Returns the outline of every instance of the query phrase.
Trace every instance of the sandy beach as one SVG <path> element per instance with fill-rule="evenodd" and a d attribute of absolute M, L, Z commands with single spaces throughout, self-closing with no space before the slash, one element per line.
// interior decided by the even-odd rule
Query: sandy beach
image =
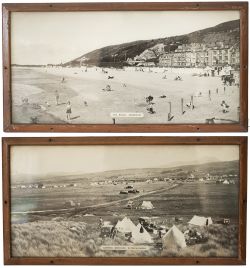
<path fill-rule="evenodd" d="M 203 69 L 148 68 L 144 67 L 144 71 L 137 71 L 133 68 L 127 68 L 123 70 L 111 69 L 106 68 L 104 73 L 101 68 L 95 67 L 87 68 L 44 68 L 12 67 L 12 115 L 13 123 L 30 123 L 35 119 L 38 124 L 68 123 L 73 124 L 113 124 L 111 113 L 140 113 L 141 117 L 122 117 L 116 118 L 116 124 L 151 124 L 206 123 L 206 119 L 215 118 L 215 123 L 237 123 L 239 119 L 238 111 L 239 103 L 239 87 L 234 85 L 224 87 L 220 76 L 199 77 Z M 152 114 L 147 111 L 146 99 L 150 95 L 154 97 L 152 108 L 156 112 Z M 69 100 L 72 108 L 71 120 L 66 120 L 66 105 Z M 228 113 L 223 113 L 221 104 L 223 100 L 229 105 Z M 191 96 L 193 96 L 194 109 L 190 109 L 185 105 L 191 101 Z M 170 108 L 170 102 L 172 119 L 168 122 L 168 115 Z M 56 89 L 59 95 L 59 105 L 56 104 Z M 104 91 L 107 85 L 111 86 L 111 91 Z M 182 113 L 181 98 L 184 104 L 184 113 Z M 182 81 L 174 80 L 180 74 Z M 28 103 L 23 103 L 23 98 L 28 98 Z M 114 79 L 107 79 L 110 75 Z"/>

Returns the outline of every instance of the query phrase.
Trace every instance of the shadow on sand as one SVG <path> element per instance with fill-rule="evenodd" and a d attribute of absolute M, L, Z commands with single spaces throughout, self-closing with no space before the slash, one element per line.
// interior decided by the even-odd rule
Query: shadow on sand
<path fill-rule="evenodd" d="M 73 120 L 81 117 L 79 116 L 74 116 L 76 117 L 71 117 L 71 120 Z"/>

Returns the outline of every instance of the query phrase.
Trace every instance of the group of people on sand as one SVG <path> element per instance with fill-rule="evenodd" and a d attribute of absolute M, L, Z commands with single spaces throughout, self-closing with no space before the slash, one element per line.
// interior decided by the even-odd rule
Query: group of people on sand
<path fill-rule="evenodd" d="M 67 120 L 71 120 L 73 118 L 71 117 L 72 111 L 72 106 L 70 101 L 68 101 L 66 107 L 66 116 Z M 57 107 L 59 104 L 60 106 L 60 95 L 58 90 L 56 90 L 55 93 L 55 99 Z M 87 101 L 84 100 L 83 102 L 85 107 L 89 106 L 88 105 Z M 61 81 L 61 83 L 65 83 L 65 78 L 63 77 Z"/>
<path fill-rule="evenodd" d="M 66 114 L 67 120 L 71 120 L 71 117 L 72 109 L 70 101 L 67 102 L 66 110 Z M 61 103 L 59 103 L 60 96 L 58 90 L 56 90 L 55 93 L 56 104 L 57 106 Z M 65 77 L 63 77 L 61 81 L 61 83 L 65 83 Z"/>
<path fill-rule="evenodd" d="M 67 120 L 71 120 L 71 116 L 72 110 L 71 102 L 69 101 L 68 100 L 66 107 L 66 116 Z M 58 90 L 56 90 L 55 93 L 56 104 L 57 106 L 61 104 L 59 102 L 60 96 Z"/>
<path fill-rule="evenodd" d="M 147 111 L 152 114 L 156 113 L 155 112 L 153 105 L 154 103 L 152 102 L 153 98 L 152 96 L 148 96 L 147 98 L 146 96 L 147 107 Z M 72 106 L 70 101 L 68 101 L 66 107 L 66 116 L 67 120 L 71 120 L 73 118 L 71 117 L 72 111 Z M 228 113 L 229 111 L 229 105 L 223 100 L 221 104 L 223 113 Z M 60 96 L 58 90 L 55 91 L 55 96 L 56 104 L 57 106 L 61 104 L 59 102 Z M 186 107 L 194 109 L 193 101 L 189 101 L 191 102 L 186 103 Z M 107 85 L 105 89 L 103 89 L 101 90 L 107 91 L 111 91 L 111 86 L 109 85 Z M 182 81 L 182 79 L 179 75 L 177 76 L 176 76 L 175 80 L 180 81 Z M 85 101 L 83 102 L 85 107 L 89 105 L 88 104 L 87 101 Z M 211 102 L 211 90 L 209 90 L 209 98 Z M 65 83 L 65 78 L 63 77 L 61 81 L 61 83 Z M 202 92 L 198 92 L 198 97 L 200 97 L 202 96 Z M 167 97 L 164 95 L 162 96 L 160 96 L 160 98 Z M 224 94 L 226 90 L 226 89 L 224 85 Z M 218 89 L 217 87 L 216 92 L 218 95 Z M 123 84 L 124 87 L 126 87 L 126 84 Z M 102 71 L 104 72 L 104 68 Z M 166 74 L 165 77 L 163 78 L 166 78 Z"/>
<path fill-rule="evenodd" d="M 66 107 L 66 116 L 67 120 L 71 120 L 73 118 L 71 117 L 72 111 L 72 106 L 70 101 L 68 101 Z M 55 93 L 56 104 L 57 106 L 60 105 L 59 100 L 60 96 L 58 90 L 56 90 Z M 89 106 L 88 105 L 88 102 L 86 101 L 83 102 L 85 107 Z"/>

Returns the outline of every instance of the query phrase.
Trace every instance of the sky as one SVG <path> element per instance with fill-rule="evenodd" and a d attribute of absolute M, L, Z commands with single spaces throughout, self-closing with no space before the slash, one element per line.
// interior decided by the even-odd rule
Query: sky
<path fill-rule="evenodd" d="M 238 19 L 240 15 L 238 11 L 137 11 L 133 12 L 129 11 L 120 11 L 110 12 L 12 12 L 11 19 L 11 54 L 12 64 L 41 64 L 66 62 L 93 50 L 106 46 L 118 44 L 138 40 L 143 40 L 167 37 L 177 35 L 186 34 L 198 30 L 214 26 L 223 22 Z"/>
<path fill-rule="evenodd" d="M 207 146 L 201 145 L 153 145 L 149 146 L 141 145 L 135 145 L 131 146 L 127 145 L 122 145 L 105 146 L 94 145 L 90 146 L 11 146 L 11 176 L 13 180 L 19 175 L 27 174 L 43 176 L 47 174 L 51 174 L 56 173 L 60 174 L 67 173 L 75 173 L 80 174 L 105 171 L 108 170 L 115 170 L 135 168 L 145 168 L 172 167 L 180 165 L 199 164 L 210 162 L 237 160 L 239 159 L 239 147 L 235 145 L 211 145 Z"/>

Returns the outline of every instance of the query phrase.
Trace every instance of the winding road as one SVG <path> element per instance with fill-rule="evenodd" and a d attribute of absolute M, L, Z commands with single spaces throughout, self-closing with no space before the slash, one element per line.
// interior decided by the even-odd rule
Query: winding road
<path fill-rule="evenodd" d="M 165 188 L 151 191 L 146 192 L 138 194 L 139 195 L 130 196 L 126 198 L 119 200 L 113 201 L 97 204 L 91 205 L 84 207 L 79 207 L 78 209 L 80 210 L 92 208 L 102 207 L 104 206 L 118 204 L 122 202 L 127 201 L 134 200 L 141 197 L 146 196 L 150 194 L 159 193 L 175 188 L 181 184 L 179 183 L 180 184 L 175 184 Z M 15 212 L 11 212 L 12 215 L 25 214 L 31 214 L 44 213 L 63 212 L 67 212 L 74 211 L 75 209 L 75 207 L 71 208 L 68 208 L 52 210 L 45 210 L 31 211 Z"/>

